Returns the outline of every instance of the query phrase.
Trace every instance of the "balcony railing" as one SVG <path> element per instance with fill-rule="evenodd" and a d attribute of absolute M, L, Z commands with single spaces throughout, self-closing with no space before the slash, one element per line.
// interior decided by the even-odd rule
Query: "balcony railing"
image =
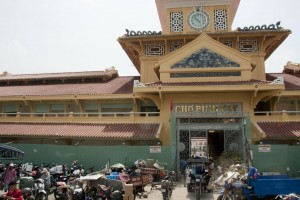
<path fill-rule="evenodd" d="M 254 115 L 257 116 L 275 116 L 290 115 L 300 115 L 300 111 L 289 111 L 284 110 L 280 111 L 258 111 L 254 112 Z"/>
<path fill-rule="evenodd" d="M 49 117 L 150 117 L 159 116 L 160 114 L 160 112 L 84 112 L 86 113 L 79 112 L 59 113 L 24 113 L 18 112 L 16 113 L 0 113 L 0 117 L 44 117 L 42 118 Z"/>

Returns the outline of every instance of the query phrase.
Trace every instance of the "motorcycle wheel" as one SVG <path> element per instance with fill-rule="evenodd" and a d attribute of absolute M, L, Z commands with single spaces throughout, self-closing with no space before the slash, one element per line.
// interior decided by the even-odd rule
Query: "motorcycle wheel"
<path fill-rule="evenodd" d="M 169 197 L 167 192 L 163 193 L 163 200 L 169 200 Z"/>
<path fill-rule="evenodd" d="M 195 190 L 196 196 L 196 200 L 200 200 L 200 189 L 199 188 Z"/>
<path fill-rule="evenodd" d="M 43 193 L 39 193 L 39 195 L 38 193 L 35 199 L 36 200 L 47 200 L 48 198 L 48 196 L 47 195 Z"/>
<path fill-rule="evenodd" d="M 56 200 L 60 200 L 61 198 L 61 193 L 60 195 L 56 189 L 54 191 L 54 197 Z"/>
<path fill-rule="evenodd" d="M 217 200 L 229 200 L 229 199 L 226 195 L 224 198 L 224 195 L 219 195 L 221 196 L 218 196 Z"/>
<path fill-rule="evenodd" d="M 171 197 L 172 195 L 172 190 L 170 188 L 168 192 L 168 197 Z"/>

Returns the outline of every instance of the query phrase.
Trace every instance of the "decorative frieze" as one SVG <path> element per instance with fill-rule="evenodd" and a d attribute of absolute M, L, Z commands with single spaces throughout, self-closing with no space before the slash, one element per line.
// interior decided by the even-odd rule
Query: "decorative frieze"
<path fill-rule="evenodd" d="M 175 64 L 171 66 L 171 69 L 182 68 L 209 68 L 228 67 L 239 67 L 241 66 L 237 63 L 231 60 L 206 48 L 202 48 L 195 52 L 191 55 L 190 56 L 183 59 Z"/>

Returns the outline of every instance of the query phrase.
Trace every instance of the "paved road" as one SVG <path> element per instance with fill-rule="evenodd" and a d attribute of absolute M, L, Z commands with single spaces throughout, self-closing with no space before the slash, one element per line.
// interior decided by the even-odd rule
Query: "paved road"
<path fill-rule="evenodd" d="M 178 184 L 172 194 L 172 196 L 171 200 L 196 200 L 195 195 L 194 193 L 189 193 L 187 192 L 187 188 L 182 185 L 184 184 L 179 183 Z M 146 186 L 145 189 L 148 193 L 148 199 L 151 200 L 158 200 L 162 199 L 162 195 L 160 191 L 156 190 L 150 190 L 150 186 Z M 216 200 L 217 198 L 217 194 L 209 193 L 203 193 L 200 199 L 203 200 Z"/>
<path fill-rule="evenodd" d="M 172 197 L 171 200 L 196 200 L 195 195 L 194 193 L 189 193 L 188 194 L 186 186 L 185 188 L 182 183 L 178 183 L 176 187 L 173 191 Z M 146 185 L 145 190 L 148 194 L 148 198 L 141 198 L 141 200 L 148 200 L 146 199 L 153 200 L 162 200 L 162 195 L 160 191 L 158 190 L 151 190 L 151 187 Z M 203 193 L 201 196 L 201 200 L 216 200 L 218 196 L 217 194 L 209 193 Z M 55 200 L 53 194 L 51 194 L 48 199 L 51 200 Z M 2 191 L 0 191 L 0 194 L 4 192 Z M 138 197 L 137 200 L 139 199 Z"/>
<path fill-rule="evenodd" d="M 171 200 L 196 200 L 195 195 L 194 193 L 189 193 L 187 192 L 187 188 L 182 185 L 184 184 L 178 183 L 176 187 L 173 191 Z M 153 200 L 162 200 L 162 195 L 160 191 L 158 190 L 151 190 L 151 187 L 146 185 L 145 190 L 148 194 L 148 198 L 143 198 L 142 196 L 141 200 L 148 200 L 146 199 Z M 200 199 L 203 200 L 216 200 L 218 195 L 217 194 L 209 193 L 203 193 Z M 53 194 L 51 195 L 50 195 L 48 199 L 50 200 L 54 200 Z M 136 198 L 136 200 L 139 200 L 139 198 Z"/>

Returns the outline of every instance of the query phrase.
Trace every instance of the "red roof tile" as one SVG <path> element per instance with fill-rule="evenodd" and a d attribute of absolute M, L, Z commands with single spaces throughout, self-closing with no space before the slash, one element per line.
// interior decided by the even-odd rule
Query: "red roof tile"
<path fill-rule="evenodd" d="M 87 71 L 85 72 L 70 72 L 54 73 L 50 73 L 32 74 L 22 74 L 12 75 L 8 74 L 7 76 L 0 77 L 0 81 L 13 80 L 19 80 L 36 79 L 40 79 L 59 78 L 71 78 L 94 77 L 99 77 L 108 76 L 108 71 Z"/>
<path fill-rule="evenodd" d="M 268 73 L 267 75 L 266 73 L 266 78 L 268 81 L 272 81 L 274 80 L 279 76 L 283 76 L 285 85 L 285 90 L 300 90 L 300 77 L 291 74 L 281 73 Z"/>
<path fill-rule="evenodd" d="M 143 140 L 156 139 L 157 134 L 160 129 L 160 123 L 99 123 L 95 124 L 89 123 L 26 123 L 4 122 L 0 122 L 0 137 L 10 136 L 15 137 L 27 137 L 25 136 L 34 137 L 43 137 L 66 138 L 92 138 L 117 140 L 122 139 L 138 140 L 143 139 Z"/>
<path fill-rule="evenodd" d="M 71 84 L 67 84 L 45 85 L 37 85 L 15 86 L 0 86 L 0 97 L 13 96 L 39 96 L 62 95 L 90 95 L 113 94 L 128 94 L 133 93 L 133 82 L 136 77 L 117 77 L 101 83 L 93 83 Z"/>
<path fill-rule="evenodd" d="M 145 84 L 147 86 L 198 86 L 215 85 L 247 85 L 262 84 L 266 84 L 270 83 L 269 81 L 251 80 L 249 81 L 216 81 L 198 82 L 161 82 L 161 81 Z"/>
<path fill-rule="evenodd" d="M 257 122 L 257 123 L 264 132 L 266 134 L 266 138 L 271 139 L 299 139 L 300 137 L 300 121 L 292 121 L 288 122 Z"/>

